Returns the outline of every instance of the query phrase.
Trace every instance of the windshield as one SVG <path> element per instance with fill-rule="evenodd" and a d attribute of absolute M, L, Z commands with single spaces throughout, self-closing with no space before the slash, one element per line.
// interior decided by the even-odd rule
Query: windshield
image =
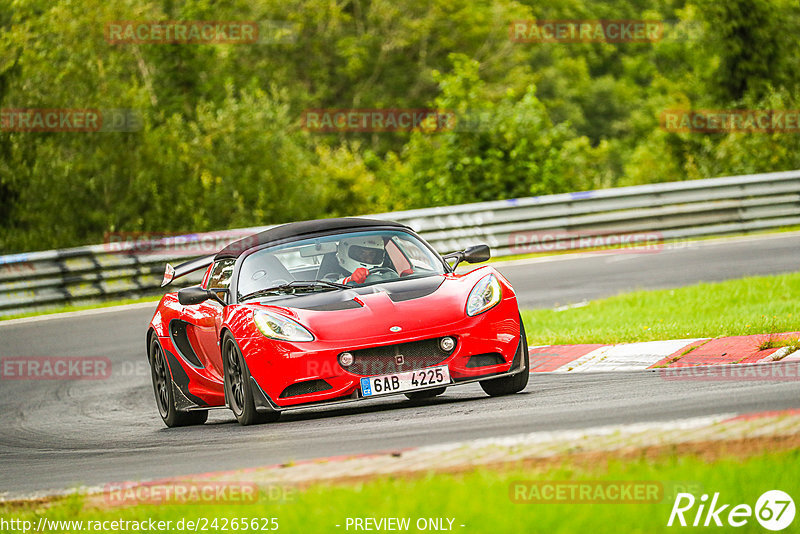
<path fill-rule="evenodd" d="M 445 274 L 444 265 L 434 253 L 416 237 L 406 232 L 397 230 L 362 231 L 307 239 L 264 249 L 247 256 L 242 264 L 239 276 L 237 292 L 240 299 L 272 287 L 293 294 L 314 291 L 329 291 L 337 289 L 336 283 L 354 287 L 362 287 L 382 283 Z M 300 284 L 320 280 L 335 284 Z"/>

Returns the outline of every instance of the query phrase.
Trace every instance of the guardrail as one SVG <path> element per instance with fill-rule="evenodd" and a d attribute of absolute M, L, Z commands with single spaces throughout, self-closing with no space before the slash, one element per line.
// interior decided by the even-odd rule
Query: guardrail
<path fill-rule="evenodd" d="M 800 224 L 800 170 L 773 173 L 645 185 L 378 214 L 370 217 L 400 221 L 415 229 L 442 253 L 483 242 L 492 246 L 494 257 L 543 250 L 592 247 L 602 238 L 604 243 L 632 244 L 764 230 Z M 0 316 L 67 304 L 84 304 L 125 297 L 137 297 L 159 293 L 165 262 L 178 262 L 215 252 L 231 241 L 268 228 L 268 226 L 171 237 L 155 241 L 124 241 L 67 249 L 0 256 Z"/>

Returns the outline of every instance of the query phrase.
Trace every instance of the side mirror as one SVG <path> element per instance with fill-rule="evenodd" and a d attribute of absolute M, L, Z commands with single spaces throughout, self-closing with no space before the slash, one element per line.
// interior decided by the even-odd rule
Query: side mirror
<path fill-rule="evenodd" d="M 463 260 L 469 263 L 479 263 L 484 262 L 490 259 L 491 255 L 489 246 L 485 244 L 482 244 L 469 247 L 463 251 Z"/>
<path fill-rule="evenodd" d="M 199 286 L 192 286 L 178 290 L 178 300 L 181 305 L 194 305 L 199 304 L 207 300 L 211 299 L 215 300 L 224 306 L 225 306 L 225 302 L 213 291 L 204 289 Z"/>
<path fill-rule="evenodd" d="M 468 247 L 464 251 L 456 252 L 444 256 L 444 260 L 452 259 L 456 260 L 452 267 L 453 271 L 463 260 L 469 263 L 478 263 L 486 261 L 491 257 L 489 245 L 481 244 Z"/>

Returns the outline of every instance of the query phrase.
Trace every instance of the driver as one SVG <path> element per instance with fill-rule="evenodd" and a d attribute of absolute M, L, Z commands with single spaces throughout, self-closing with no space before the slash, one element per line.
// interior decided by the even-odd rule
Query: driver
<path fill-rule="evenodd" d="M 339 242 L 336 255 L 339 263 L 343 269 L 351 274 L 339 282 L 346 284 L 350 282 L 362 285 L 372 270 L 383 265 L 386 254 L 383 239 L 379 236 L 365 236 L 363 237 L 354 237 L 343 239 Z"/>

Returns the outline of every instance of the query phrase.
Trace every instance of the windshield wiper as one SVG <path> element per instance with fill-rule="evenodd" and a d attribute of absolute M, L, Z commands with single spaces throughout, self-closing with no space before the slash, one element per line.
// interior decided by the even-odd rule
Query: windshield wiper
<path fill-rule="evenodd" d="M 287 283 L 289 284 L 284 284 L 285 286 L 300 287 L 310 287 L 319 285 L 323 285 L 334 288 L 341 289 L 351 289 L 351 287 L 344 284 L 327 280 L 320 280 L 309 280 L 311 281 L 298 280 Z"/>
<path fill-rule="evenodd" d="M 298 280 L 267 288 L 261 289 L 250 293 L 238 299 L 242 301 L 257 297 L 266 295 L 277 292 L 285 291 L 291 289 L 307 289 L 321 286 L 325 286 L 336 289 L 351 289 L 347 285 L 326 280 L 312 280 L 308 281 Z"/>

